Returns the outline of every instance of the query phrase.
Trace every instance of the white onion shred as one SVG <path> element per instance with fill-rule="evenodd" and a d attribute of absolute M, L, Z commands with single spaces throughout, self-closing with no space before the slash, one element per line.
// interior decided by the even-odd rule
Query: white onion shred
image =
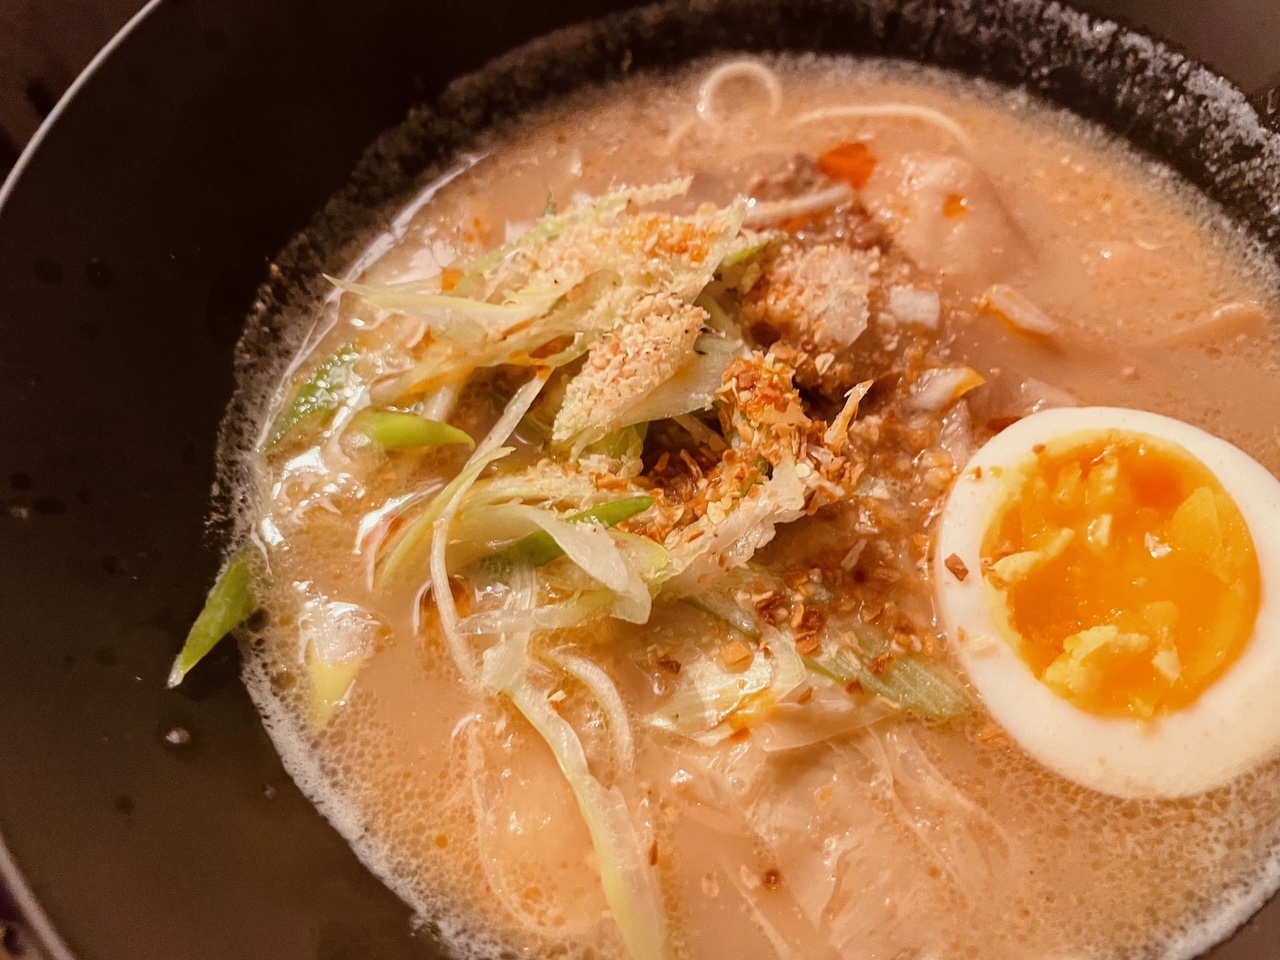
<path fill-rule="evenodd" d="M 1020 399 L 1027 414 L 1047 409 L 1079 406 L 1079 399 L 1071 392 L 1035 378 L 1028 378 L 1019 385 Z"/>
<path fill-rule="evenodd" d="M 546 376 L 539 374 L 521 387 L 513 397 L 499 420 L 478 445 L 463 469 L 463 473 L 474 471 L 469 481 L 458 485 L 433 526 L 430 560 L 432 590 L 444 640 L 465 683 L 474 686 L 478 678 L 478 666 L 466 638 L 459 630 L 459 618 L 450 587 L 446 560 L 447 552 L 448 530 L 466 494 L 479 475 L 476 465 L 485 465 L 508 454 L 512 449 L 498 446 L 508 439 L 532 405 L 546 382 Z"/>
<path fill-rule="evenodd" d="M 459 621 L 460 633 L 475 636 L 494 635 L 519 629 L 556 630 L 571 628 L 593 620 L 607 613 L 614 599 L 610 591 L 600 590 L 575 595 L 573 599 L 560 603 L 539 606 L 529 610 L 512 611 L 506 608 L 474 614 Z"/>
<path fill-rule="evenodd" d="M 665 960 L 666 924 L 655 871 L 648 863 L 647 845 L 642 842 L 620 790 L 615 786 L 607 789 L 591 774 L 583 746 L 572 726 L 553 709 L 547 698 L 525 681 L 505 690 L 514 705 L 548 744 L 577 799 L 592 840 L 604 892 L 626 948 L 632 960 Z"/>
<path fill-rule="evenodd" d="M 365 569 L 365 579 L 368 589 L 372 590 L 375 582 L 376 564 L 380 549 L 390 532 L 392 518 L 408 506 L 435 492 L 437 488 L 431 487 L 390 498 L 380 507 L 365 513 L 358 524 L 353 552 L 355 556 L 363 558 Z"/>
<path fill-rule="evenodd" d="M 1049 338 L 1058 331 L 1058 324 L 1024 295 L 1014 288 L 1004 284 L 993 284 L 978 298 L 977 307 L 1016 331 Z"/>
<path fill-rule="evenodd" d="M 447 421 L 456 404 L 460 391 L 459 383 L 445 384 L 427 399 L 419 412 L 425 418 L 443 422 Z"/>
<path fill-rule="evenodd" d="M 647 623 L 653 598 L 640 573 L 629 565 L 609 531 L 603 525 L 587 522 L 572 523 L 560 519 L 550 511 L 528 505 L 511 503 L 488 508 L 497 524 L 526 522 L 548 534 L 564 552 L 565 557 L 589 576 L 613 592 L 617 596 L 613 609 L 613 616 L 634 623 Z"/>
<path fill-rule="evenodd" d="M 967 403 L 958 403 L 944 416 L 937 446 L 948 455 L 954 468 L 958 471 L 965 466 L 978 448 L 975 439 L 972 414 Z M 936 508 L 940 510 L 942 506 L 941 501 Z"/>
<path fill-rule="evenodd" d="M 948 407 L 967 393 L 984 383 L 984 378 L 971 368 L 965 367 L 932 368 L 925 372 L 912 388 L 908 404 L 912 409 L 923 412 L 936 413 Z"/>
<path fill-rule="evenodd" d="M 474 686 L 477 676 L 477 667 L 474 656 L 464 636 L 459 629 L 459 617 L 450 586 L 447 564 L 447 550 L 448 530 L 466 493 L 479 471 L 475 470 L 465 483 L 459 485 L 445 505 L 440 517 L 433 522 L 429 565 L 430 579 L 419 592 L 419 599 L 415 609 L 421 609 L 421 599 L 430 585 L 443 637 L 458 670 L 466 684 Z M 468 467 L 484 466 L 511 453 L 513 448 L 501 447 L 469 462 Z"/>
<path fill-rule="evenodd" d="M 853 386 L 846 395 L 846 402 L 840 413 L 833 420 L 824 435 L 824 441 L 828 447 L 837 448 L 847 440 L 850 426 L 857 415 L 860 403 L 875 382 L 871 380 L 867 380 Z"/>

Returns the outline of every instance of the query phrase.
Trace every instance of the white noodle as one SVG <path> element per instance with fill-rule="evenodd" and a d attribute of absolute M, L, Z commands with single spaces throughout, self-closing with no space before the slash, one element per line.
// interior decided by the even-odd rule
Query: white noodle
<path fill-rule="evenodd" d="M 754 227 L 833 208 L 853 198 L 855 191 L 847 184 L 843 182 L 829 188 L 789 200 L 764 202 L 753 199 L 748 201 L 748 209 L 744 222 L 745 226 Z"/>
<path fill-rule="evenodd" d="M 878 104 L 835 106 L 815 109 L 800 115 L 792 123 L 799 125 L 823 120 L 884 118 L 889 119 L 916 120 L 930 124 L 945 131 L 969 153 L 977 151 L 974 142 L 965 129 L 955 120 L 938 110 L 908 103 L 891 102 Z"/>
<path fill-rule="evenodd" d="M 1217 307 L 1208 318 L 1177 331 L 1157 337 L 1150 342 L 1159 345 L 1174 347 L 1203 346 L 1217 341 L 1222 342 L 1243 335 L 1262 337 L 1267 336 L 1267 312 L 1264 306 L 1255 300 L 1242 300 Z"/>
<path fill-rule="evenodd" d="M 579 681 L 593 696 L 605 714 L 619 763 L 626 771 L 633 771 L 635 762 L 635 748 L 631 725 L 625 705 L 614 682 L 604 670 L 591 660 L 556 650 L 549 655 L 549 659 Z"/>
<path fill-rule="evenodd" d="M 726 119 L 714 109 L 714 101 L 719 88 L 725 83 L 737 79 L 751 79 L 759 83 L 765 90 L 768 100 L 770 116 L 778 115 L 782 104 L 782 93 L 781 86 L 774 71 L 755 60 L 736 60 L 718 67 L 709 74 L 700 85 L 696 109 L 700 120 L 719 123 Z"/>
<path fill-rule="evenodd" d="M 683 121 L 675 126 L 667 136 L 667 148 L 666 155 L 670 156 L 674 149 L 695 126 L 700 122 L 698 117 L 694 116 Z"/>

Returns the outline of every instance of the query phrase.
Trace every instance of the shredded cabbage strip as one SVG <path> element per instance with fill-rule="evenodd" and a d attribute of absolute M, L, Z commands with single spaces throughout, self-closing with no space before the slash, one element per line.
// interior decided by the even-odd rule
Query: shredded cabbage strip
<path fill-rule="evenodd" d="M 504 448 L 505 452 L 497 456 L 490 456 L 500 445 L 508 440 L 545 385 L 547 377 L 545 372 L 540 372 L 518 390 L 509 402 L 502 416 L 476 448 L 458 475 L 434 499 L 425 512 L 405 527 L 395 539 L 378 575 L 386 580 L 396 574 L 414 554 L 419 553 L 435 526 L 436 522 L 450 505 L 456 503 L 451 519 L 455 514 L 463 496 L 469 490 L 485 467 L 512 452 L 513 448 Z"/>

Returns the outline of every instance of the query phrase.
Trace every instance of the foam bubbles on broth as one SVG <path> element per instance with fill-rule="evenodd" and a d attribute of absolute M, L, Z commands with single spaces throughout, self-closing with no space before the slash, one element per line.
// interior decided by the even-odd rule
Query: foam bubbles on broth
<path fill-rule="evenodd" d="M 1024 278 L 1032 295 L 1068 322 L 1081 347 L 1057 369 L 949 300 L 957 355 L 975 367 L 999 366 L 1007 377 L 1070 382 L 1083 402 L 1139 406 L 1210 428 L 1280 473 L 1280 443 L 1267 402 L 1280 394 L 1275 342 L 1233 338 L 1169 358 L 1153 343 L 1170 332 L 1204 321 L 1208 308 L 1224 301 L 1258 303 L 1274 330 L 1275 277 L 1217 211 L 1165 170 L 1138 158 L 1085 122 L 977 82 L 914 67 L 795 58 L 773 62 L 787 106 L 771 119 L 754 110 L 751 130 L 699 121 L 694 108 L 707 65 L 663 81 L 643 78 L 583 95 L 485 143 L 462 173 L 401 220 L 362 263 L 376 283 L 431 276 L 466 246 L 501 243 L 507 228 L 538 216 L 548 188 L 562 204 L 576 193 L 694 173 L 695 189 L 748 184 L 753 174 L 798 151 L 811 155 L 845 139 L 867 138 L 884 156 L 937 148 L 944 142 L 929 124 L 811 124 L 796 132 L 785 121 L 797 111 L 855 102 L 909 103 L 942 110 L 971 132 L 992 180 L 1046 264 Z M 1280 884 L 1280 765 L 1271 764 L 1214 793 L 1183 801 L 1122 801 L 1090 793 L 1045 771 L 993 732 L 981 712 L 959 724 L 914 729 L 922 754 L 971 804 L 955 831 L 940 814 L 904 818 L 879 775 L 917 761 L 910 747 L 859 734 L 790 755 L 787 775 L 748 749 L 723 762 L 710 749 L 641 743 L 640 776 L 649 787 L 679 957 L 773 958 L 772 936 L 795 918 L 752 914 L 751 899 L 772 910 L 758 883 L 780 850 L 801 846 L 786 818 L 847 818 L 846 833 L 828 828 L 838 880 L 817 925 L 827 934 L 853 930 L 857 910 L 840 904 L 862 882 L 884 894 L 880 928 L 849 933 L 848 957 L 1094 958 L 1189 958 L 1228 934 Z M 461 693 L 436 637 L 415 638 L 407 615 L 388 615 L 394 640 L 376 654 L 328 731 L 314 737 L 303 722 L 295 624 L 285 612 L 248 646 L 246 681 L 291 775 L 370 867 L 430 923 L 458 956 L 622 957 L 591 863 L 589 839 L 548 756 L 500 706 Z M 277 580 L 310 580 L 331 595 L 360 599 L 367 592 L 351 553 L 353 519 L 322 514 L 280 559 Z M 778 818 L 771 846 L 731 840 L 733 821 L 704 823 L 689 810 L 694 799 L 727 786 Z M 295 316 L 280 354 L 338 342 L 352 314 L 331 304 Z M 505 798 L 508 829 L 479 831 L 476 811 L 481 787 Z M 959 879 L 948 876 L 945 853 L 968 842 L 987 862 Z M 269 492 L 247 458 L 243 506 L 254 517 Z M 529 785 L 523 794 L 476 777 L 475 756 L 487 758 L 486 772 Z M 783 871 L 782 887 L 803 911 L 808 877 Z M 1123 345 L 1124 362 L 1086 349 L 1099 338 Z M 291 610 L 288 588 L 278 584 L 268 610 Z M 805 957 L 842 957 L 815 939 Z M 879 857 L 884 867 L 863 877 L 856 864 Z M 731 89 L 735 103 L 750 94 L 746 77 Z M 244 388 L 263 397 L 271 383 Z"/>

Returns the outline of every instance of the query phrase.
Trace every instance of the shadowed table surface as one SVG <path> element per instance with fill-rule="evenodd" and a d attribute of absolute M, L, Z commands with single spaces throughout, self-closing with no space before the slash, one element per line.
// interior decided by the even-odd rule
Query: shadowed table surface
<path fill-rule="evenodd" d="M 143 4 L 145 0 L 0 0 L 0 180 L 4 177 L 45 116 L 89 60 Z"/>
<path fill-rule="evenodd" d="M 54 105 L 94 54 L 141 8 L 146 0 L 0 0 L 0 182 L 7 175 L 20 153 Z M 34 960 L 34 955 L 16 926 L 16 911 L 6 892 L 0 887 L 0 958 L 19 956 L 26 960 Z"/>

